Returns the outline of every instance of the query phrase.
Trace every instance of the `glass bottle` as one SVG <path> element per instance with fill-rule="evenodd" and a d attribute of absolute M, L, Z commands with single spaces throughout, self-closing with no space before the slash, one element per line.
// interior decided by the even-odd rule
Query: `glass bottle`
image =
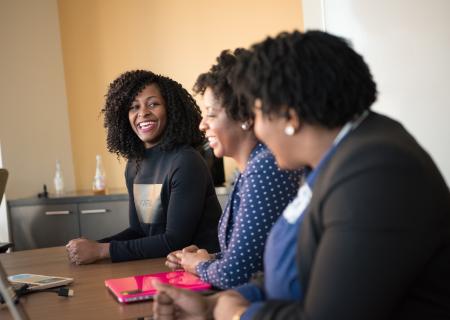
<path fill-rule="evenodd" d="M 94 194 L 99 195 L 105 194 L 106 188 L 105 180 L 105 176 L 100 155 L 96 155 L 96 169 L 94 178 L 93 183 L 93 190 Z"/>
<path fill-rule="evenodd" d="M 61 166 L 59 159 L 56 162 L 56 170 L 54 179 L 54 183 L 55 191 L 56 195 L 62 195 L 64 192 L 64 185 Z"/>

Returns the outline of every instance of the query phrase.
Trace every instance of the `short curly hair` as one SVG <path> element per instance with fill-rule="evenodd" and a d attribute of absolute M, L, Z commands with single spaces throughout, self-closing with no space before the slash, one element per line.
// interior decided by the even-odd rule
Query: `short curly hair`
<path fill-rule="evenodd" d="M 277 114 L 287 116 L 286 107 L 293 108 L 301 119 L 307 123 L 319 125 L 328 128 L 335 128 L 341 126 L 358 115 L 369 109 L 376 99 L 377 93 L 376 86 L 369 69 L 361 56 L 353 50 L 345 39 L 320 31 L 309 31 L 304 33 L 297 31 L 289 33 L 284 32 L 273 38 L 269 37 L 251 47 L 251 54 L 241 57 L 232 76 L 234 89 L 247 96 L 252 105 L 258 97 L 262 102 L 262 111 L 264 115 Z"/>
<path fill-rule="evenodd" d="M 194 93 L 203 95 L 207 87 L 210 87 L 214 95 L 221 103 L 228 117 L 236 121 L 246 121 L 254 117 L 252 110 L 249 108 L 247 100 L 244 95 L 237 94 L 233 89 L 231 83 L 230 74 L 232 70 L 236 65 L 239 57 L 249 54 L 248 50 L 242 48 L 238 48 L 233 51 L 225 50 L 216 58 L 216 64 L 212 66 L 208 72 L 199 75 L 193 88 Z"/>
<path fill-rule="evenodd" d="M 104 126 L 107 130 L 107 145 L 108 151 L 129 160 L 134 159 L 138 160 L 144 157 L 145 148 L 144 144 L 135 133 L 130 125 L 128 116 L 129 108 L 137 95 L 148 85 L 153 84 L 157 85 L 165 102 L 167 122 L 161 138 L 160 147 L 164 150 L 171 150 L 177 145 L 186 144 L 196 148 L 203 144 L 205 140 L 204 133 L 199 130 L 199 126 L 201 119 L 201 111 L 195 100 L 179 83 L 167 77 L 144 70 L 133 70 L 122 74 L 110 84 L 106 97 L 106 101 L 102 112 L 104 116 Z"/>

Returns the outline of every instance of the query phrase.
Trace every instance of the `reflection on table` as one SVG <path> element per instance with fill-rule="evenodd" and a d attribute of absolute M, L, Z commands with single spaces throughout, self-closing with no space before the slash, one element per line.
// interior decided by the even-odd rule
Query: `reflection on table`
<path fill-rule="evenodd" d="M 132 304 L 121 304 L 113 297 L 105 287 L 104 280 L 111 278 L 117 278 L 157 272 L 168 271 L 164 264 L 166 258 L 141 260 L 118 263 L 112 263 L 106 260 L 94 264 L 78 266 L 68 263 L 65 247 L 52 247 L 54 248 L 36 249 L 10 253 L 0 254 L 0 261 L 8 274 L 31 273 L 75 278 L 74 283 L 70 286 L 74 291 L 74 296 L 69 298 L 61 297 L 52 292 L 45 292 L 33 293 L 21 298 L 21 302 L 31 319 L 44 319 L 48 320 L 57 319 L 127 319 L 150 316 L 152 312 L 152 302 L 140 302 Z M 11 319 L 5 305 L 0 305 L 0 319 Z"/>

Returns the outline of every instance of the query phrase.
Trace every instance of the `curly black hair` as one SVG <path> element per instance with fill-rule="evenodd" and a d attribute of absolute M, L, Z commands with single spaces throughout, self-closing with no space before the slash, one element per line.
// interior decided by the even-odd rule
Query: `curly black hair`
<path fill-rule="evenodd" d="M 133 70 L 122 74 L 110 84 L 106 97 L 105 107 L 101 110 L 104 115 L 104 126 L 107 130 L 107 145 L 108 151 L 129 160 L 134 159 L 138 160 L 143 158 L 145 150 L 144 144 L 134 132 L 129 122 L 128 114 L 129 108 L 137 95 L 148 85 L 153 84 L 157 85 L 165 102 L 167 118 L 167 123 L 161 138 L 160 147 L 164 150 L 169 150 L 180 144 L 186 144 L 197 148 L 205 142 L 204 133 L 199 130 L 199 124 L 201 120 L 201 111 L 195 100 L 179 83 L 167 77 L 144 70 Z"/>
<path fill-rule="evenodd" d="M 245 121 L 250 119 L 254 116 L 251 108 L 249 108 L 247 100 L 244 95 L 238 95 L 233 89 L 231 84 L 230 73 L 237 63 L 238 58 L 247 54 L 248 55 L 249 51 L 242 48 L 238 48 L 233 51 L 225 50 L 216 58 L 216 64 L 212 66 L 208 72 L 199 75 L 193 88 L 194 93 L 203 95 L 207 87 L 211 88 L 214 95 L 221 103 L 228 117 L 236 121 Z"/>
<path fill-rule="evenodd" d="M 278 114 L 288 117 L 285 107 L 292 107 L 300 118 L 307 123 L 319 125 L 329 128 L 339 127 L 371 107 L 377 96 L 376 86 L 369 69 L 362 57 L 351 48 L 347 41 L 342 38 L 320 31 L 309 31 L 304 33 L 297 31 L 289 33 L 283 32 L 274 38 L 269 37 L 251 47 L 251 54 L 240 57 L 232 75 L 232 83 L 235 90 L 245 95 L 253 103 L 258 97 L 262 102 L 262 111 L 264 115 Z"/>

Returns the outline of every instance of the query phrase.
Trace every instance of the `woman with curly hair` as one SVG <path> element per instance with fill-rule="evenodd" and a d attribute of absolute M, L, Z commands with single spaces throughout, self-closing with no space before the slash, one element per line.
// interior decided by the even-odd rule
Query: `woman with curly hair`
<path fill-rule="evenodd" d="M 98 242 L 86 239 L 74 239 L 68 243 L 67 248 L 70 260 L 77 264 L 87 264 L 103 258 L 110 258 L 114 262 L 148 258 L 162 257 L 175 250 L 194 244 L 215 252 L 218 248 L 217 225 L 221 210 L 210 174 L 205 162 L 197 150 L 204 142 L 204 135 L 198 128 L 201 118 L 200 109 L 190 94 L 178 83 L 172 79 L 143 70 L 136 70 L 123 73 L 110 85 L 104 109 L 104 124 L 107 131 L 107 146 L 109 151 L 128 160 L 125 172 L 125 176 L 129 197 L 129 211 L 130 227 L 116 235 L 103 239 Z"/>
<path fill-rule="evenodd" d="M 248 53 L 243 49 L 238 49 L 233 52 L 225 51 L 217 58 L 217 64 L 211 67 L 210 71 L 199 76 L 194 87 L 194 91 L 201 94 L 206 111 L 199 128 L 204 131 L 211 147 L 217 157 L 229 156 L 236 161 L 239 172 L 219 223 L 219 236 L 220 252 L 211 255 L 207 250 L 192 246 L 168 255 L 166 265 L 172 268 L 182 268 L 199 276 L 203 280 L 218 288 L 225 289 L 246 283 L 255 272 L 263 270 L 263 255 L 266 238 L 271 228 L 285 207 L 296 195 L 302 171 L 288 171 L 279 169 L 271 152 L 256 137 L 253 131 L 253 113 L 244 107 L 247 103 L 243 97 L 235 93 L 228 79 L 230 73 L 236 65 L 239 57 Z"/>

